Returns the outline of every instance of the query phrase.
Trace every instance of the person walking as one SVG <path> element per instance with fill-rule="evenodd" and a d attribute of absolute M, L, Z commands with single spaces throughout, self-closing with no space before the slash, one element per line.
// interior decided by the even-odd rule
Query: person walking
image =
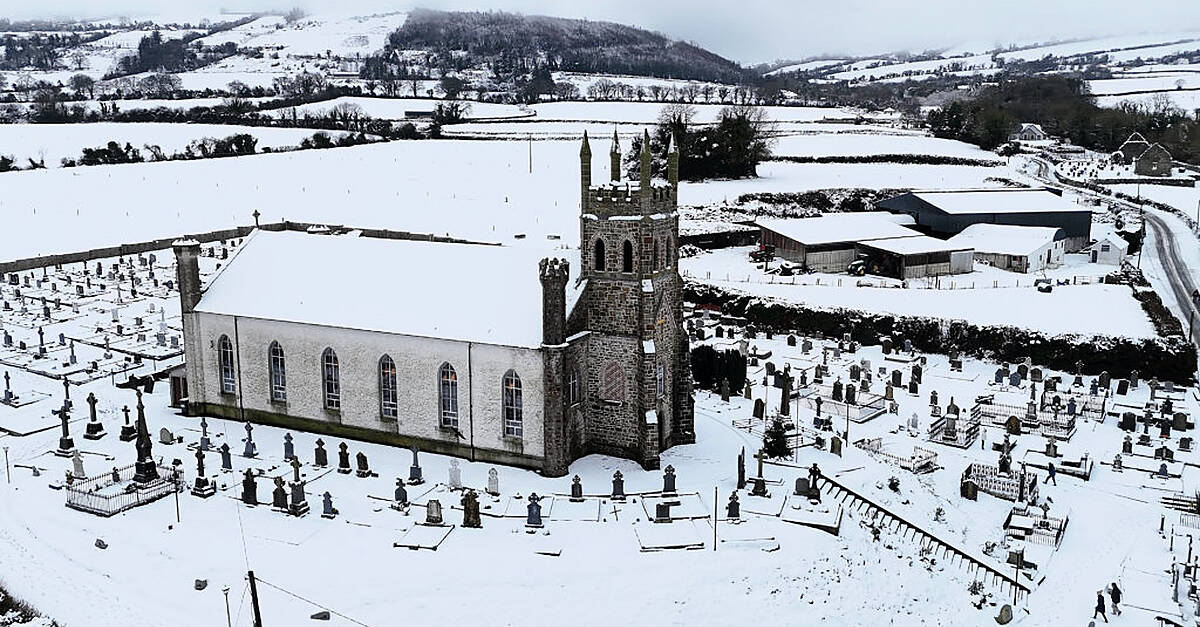
<path fill-rule="evenodd" d="M 1105 623 L 1109 623 L 1106 613 L 1106 605 L 1102 590 L 1097 592 L 1097 601 L 1093 616 L 1094 620 L 1098 614 L 1102 619 L 1103 617 Z"/>
<path fill-rule="evenodd" d="M 1110 586 L 1109 592 L 1112 603 L 1112 609 L 1115 616 L 1122 614 L 1119 605 L 1122 599 L 1122 592 L 1114 581 Z"/>
<path fill-rule="evenodd" d="M 1048 474 L 1043 483 L 1052 483 L 1057 486 L 1056 479 L 1056 469 L 1053 463 L 1051 461 L 1048 465 Z"/>

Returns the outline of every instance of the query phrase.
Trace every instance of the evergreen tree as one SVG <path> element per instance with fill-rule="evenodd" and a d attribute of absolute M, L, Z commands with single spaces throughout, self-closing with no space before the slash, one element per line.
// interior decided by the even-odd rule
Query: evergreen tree
<path fill-rule="evenodd" d="M 778 459 L 791 457 L 791 452 L 787 440 L 787 431 L 785 425 L 780 417 L 775 417 L 765 432 L 763 442 L 763 446 L 764 454 L 769 458 L 774 459 Z"/>

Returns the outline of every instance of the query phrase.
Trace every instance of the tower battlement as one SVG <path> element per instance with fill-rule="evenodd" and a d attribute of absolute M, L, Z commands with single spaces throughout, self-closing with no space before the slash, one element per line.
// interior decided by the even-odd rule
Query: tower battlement
<path fill-rule="evenodd" d="M 673 212 L 678 207 L 674 187 L 667 184 L 651 184 L 649 196 L 643 196 L 640 184 L 626 184 L 612 183 L 607 185 L 590 186 L 588 190 L 587 207 L 588 213 L 601 217 L 644 215 Z"/>

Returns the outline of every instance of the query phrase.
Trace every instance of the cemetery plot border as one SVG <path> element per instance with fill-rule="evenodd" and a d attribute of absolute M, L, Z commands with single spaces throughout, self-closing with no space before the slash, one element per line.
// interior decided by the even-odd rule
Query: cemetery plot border
<path fill-rule="evenodd" d="M 979 438 L 981 428 L 979 419 L 972 414 L 965 418 L 959 417 L 954 421 L 952 429 L 948 416 L 942 416 L 932 422 L 927 435 L 927 440 L 932 443 L 940 444 L 965 449 L 972 447 L 974 442 Z"/>
<path fill-rule="evenodd" d="M 1052 413 L 1035 410 L 1031 416 L 1029 407 L 1021 407 L 1013 405 L 991 402 L 992 403 L 976 403 L 971 410 L 971 418 L 982 421 L 986 418 L 993 426 L 1004 427 L 1009 417 L 1014 416 L 1021 420 L 1023 428 L 1037 433 L 1044 436 L 1052 436 L 1062 441 L 1069 441 L 1075 433 L 1077 428 L 1075 418 L 1071 416 L 1060 414 L 1056 416 Z"/>
<path fill-rule="evenodd" d="M 916 474 L 931 472 L 937 469 L 937 453 L 918 446 L 913 446 L 913 452 L 910 456 L 906 456 L 888 451 L 882 438 L 866 438 L 854 442 L 855 446 L 874 455 L 881 457 L 893 464 Z"/>
<path fill-rule="evenodd" d="M 173 468 L 161 465 L 157 466 L 159 478 L 145 485 L 140 485 L 132 481 L 136 464 L 132 464 L 109 472 L 101 473 L 89 479 L 75 481 L 64 489 L 67 495 L 66 506 L 75 509 L 104 517 L 109 517 L 121 512 L 155 501 L 183 488 L 183 480 L 175 478 Z M 123 482 L 125 487 L 113 487 Z M 114 474 L 119 481 L 114 481 Z"/>
<path fill-rule="evenodd" d="M 1003 524 L 1006 533 L 1006 537 L 1034 544 L 1056 548 L 1060 545 L 1069 521 L 1069 516 L 1060 518 L 1034 512 L 1027 506 L 1018 506 L 1011 509 Z"/>

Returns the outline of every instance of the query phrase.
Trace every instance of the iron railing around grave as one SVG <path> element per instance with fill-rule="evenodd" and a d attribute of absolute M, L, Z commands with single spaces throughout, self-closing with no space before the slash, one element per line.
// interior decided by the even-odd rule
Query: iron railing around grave
<path fill-rule="evenodd" d="M 132 481 L 136 471 L 133 464 L 98 474 L 90 478 L 75 480 L 64 489 L 67 495 L 66 506 L 71 508 L 106 517 L 152 502 L 182 488 L 182 478 L 176 479 L 172 467 L 157 465 L 159 478 L 145 484 L 137 484 Z"/>

